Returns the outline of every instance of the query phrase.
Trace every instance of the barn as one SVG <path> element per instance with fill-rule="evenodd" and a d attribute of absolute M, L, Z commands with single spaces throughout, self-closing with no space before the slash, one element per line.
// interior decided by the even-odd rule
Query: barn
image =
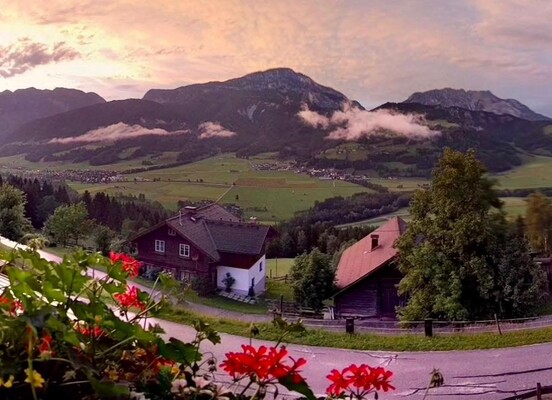
<path fill-rule="evenodd" d="M 337 269 L 336 276 L 338 291 L 333 297 L 335 306 L 334 311 L 337 318 L 355 317 L 364 318 L 396 318 L 396 306 L 400 306 L 402 301 L 397 291 L 397 286 L 402 277 L 397 267 L 398 252 L 395 247 L 395 241 L 407 230 L 407 224 L 401 217 L 394 217 L 367 236 L 345 250 L 342 255 Z"/>

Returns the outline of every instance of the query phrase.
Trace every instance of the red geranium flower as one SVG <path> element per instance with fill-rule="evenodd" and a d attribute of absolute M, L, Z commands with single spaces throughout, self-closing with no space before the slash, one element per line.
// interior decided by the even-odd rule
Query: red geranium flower
<path fill-rule="evenodd" d="M 24 312 L 24 308 L 22 304 L 19 300 L 15 300 L 9 299 L 10 298 L 4 296 L 0 296 L 0 306 L 8 306 L 9 308 L 9 312 L 11 316 L 14 316 L 22 314 Z"/>
<path fill-rule="evenodd" d="M 75 326 L 75 330 L 79 333 L 85 336 L 88 336 L 96 338 L 96 339 L 101 337 L 106 334 L 106 332 L 98 326 L 94 326 L 93 328 L 88 327 L 85 323 L 77 323 Z"/>
<path fill-rule="evenodd" d="M 254 379 L 261 385 L 265 385 L 269 383 L 274 383 L 286 378 L 291 378 L 294 383 L 301 383 L 305 380 L 300 374 L 299 368 L 306 364 L 306 360 L 302 358 L 296 360 L 290 357 L 291 364 L 287 364 L 286 356 L 289 354 L 284 345 L 279 348 L 262 346 L 257 349 L 249 345 L 242 345 L 243 352 L 230 352 L 226 354 L 226 358 L 220 366 L 224 370 L 235 380 L 237 381 L 247 377 Z"/>
<path fill-rule="evenodd" d="M 110 259 L 113 265 L 114 264 L 121 261 L 123 270 L 129 273 L 130 277 L 136 277 L 139 275 L 139 271 L 142 263 L 138 261 L 132 257 L 127 255 L 123 253 L 118 253 L 110 252 Z"/>
<path fill-rule="evenodd" d="M 55 353 L 52 349 L 52 336 L 48 334 L 45 334 L 41 339 L 37 346 L 39 353 L 39 357 L 51 357 L 55 355 Z"/>
<path fill-rule="evenodd" d="M 134 287 L 127 287 L 127 291 L 124 293 L 115 294 L 114 297 L 119 303 L 122 308 L 127 309 L 134 307 L 141 308 L 139 309 L 143 310 L 147 307 L 143 302 L 139 300 L 139 293 L 137 288 L 133 286 Z"/>
<path fill-rule="evenodd" d="M 346 395 L 352 398 L 360 399 L 365 398 L 367 394 L 383 390 L 385 392 L 396 389 L 389 383 L 393 373 L 381 367 L 371 367 L 365 364 L 358 365 L 352 364 L 340 372 L 335 369 L 326 377 L 333 383 L 325 390 L 330 396 L 339 397 Z"/>
<path fill-rule="evenodd" d="M 327 389 L 326 392 L 330 395 L 337 397 L 339 397 L 348 389 L 349 385 L 349 380 L 344 377 L 343 374 L 336 369 L 333 369 L 327 377 L 332 383 Z"/>

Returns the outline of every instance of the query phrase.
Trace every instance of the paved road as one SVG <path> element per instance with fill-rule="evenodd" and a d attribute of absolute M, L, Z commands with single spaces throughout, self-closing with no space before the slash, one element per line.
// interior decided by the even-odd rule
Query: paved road
<path fill-rule="evenodd" d="M 304 375 L 316 393 L 323 393 L 328 384 L 325 377 L 332 368 L 342 368 L 352 363 L 364 363 L 384 366 L 395 373 L 393 381 L 398 390 L 379 398 L 394 398 L 421 399 L 432 368 L 438 368 L 444 374 L 446 386 L 430 391 L 430 398 L 441 399 L 500 399 L 521 392 L 535 388 L 537 382 L 547 385 L 552 384 L 552 343 L 514 348 L 476 351 L 434 352 L 400 352 L 356 351 L 296 345 L 288 345 L 291 356 L 305 358 L 308 362 L 304 369 Z M 222 343 L 216 346 L 205 345 L 203 350 L 212 352 L 219 361 L 223 360 L 226 352 L 239 350 L 241 345 L 248 340 L 241 337 L 222 334 Z M 194 337 L 194 330 L 187 326 L 163 320 L 156 321 L 165 329 L 167 336 L 171 336 L 187 341 Z M 57 262 L 59 257 L 41 251 L 44 257 Z M 254 345 L 263 344 L 270 345 L 270 342 L 254 340 Z M 5 240 L 0 239 L 1 243 L 9 245 Z M 243 315 L 242 319 L 247 320 L 249 316 Z"/>
<path fill-rule="evenodd" d="M 308 362 L 304 370 L 304 375 L 316 393 L 323 393 L 328 384 L 325 377 L 332 368 L 342 368 L 352 363 L 366 363 L 373 366 L 380 365 L 392 370 L 395 374 L 393 381 L 398 390 L 379 398 L 396 398 L 421 399 L 433 368 L 439 368 L 445 377 L 445 387 L 431 390 L 432 398 L 477 399 L 500 399 L 527 390 L 534 389 L 538 381 L 544 384 L 552 384 L 552 344 L 547 344 L 515 348 L 479 351 L 433 352 L 400 352 L 356 351 L 297 345 L 289 345 L 290 356 L 306 358 Z M 222 343 L 216 346 L 208 345 L 204 346 L 204 351 L 211 351 L 219 361 L 223 359 L 226 352 L 238 350 L 248 340 L 241 337 L 222 334 Z M 191 340 L 195 332 L 190 327 L 166 321 L 158 321 L 168 335 L 183 340 Z M 254 344 L 270 345 L 270 342 L 254 340 Z"/>

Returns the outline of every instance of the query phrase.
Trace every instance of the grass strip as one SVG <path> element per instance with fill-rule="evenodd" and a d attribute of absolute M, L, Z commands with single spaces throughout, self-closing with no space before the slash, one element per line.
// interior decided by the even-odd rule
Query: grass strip
<path fill-rule="evenodd" d="M 291 334 L 286 337 L 286 342 L 303 345 L 359 350 L 408 351 L 437 351 L 474 350 L 513 347 L 543 343 L 552 342 L 552 327 L 523 331 L 506 333 L 502 335 L 491 333 L 446 335 L 429 338 L 419 335 L 391 335 L 387 336 L 370 334 L 349 334 L 307 329 L 304 334 Z M 240 336 L 249 337 L 249 322 L 203 316 L 182 308 L 172 308 L 163 311 L 158 317 L 190 326 L 195 320 L 202 320 L 208 323 L 219 332 Z M 275 341 L 282 332 L 269 323 L 255 325 L 261 330 L 258 339 Z"/>

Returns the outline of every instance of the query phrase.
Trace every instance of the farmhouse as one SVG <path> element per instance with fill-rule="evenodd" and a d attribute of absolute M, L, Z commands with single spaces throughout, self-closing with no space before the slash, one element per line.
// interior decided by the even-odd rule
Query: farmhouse
<path fill-rule="evenodd" d="M 275 235 L 273 228 L 255 223 L 245 223 L 218 204 L 210 204 L 202 207 L 185 207 L 175 216 L 133 237 L 130 241 L 137 252 L 137 258 L 143 262 L 147 271 L 158 270 L 169 272 L 177 279 L 184 281 L 191 281 L 198 278 L 201 283 L 203 292 L 211 292 L 218 288 L 225 288 L 225 278 L 229 274 L 234 280 L 232 291 L 241 294 L 247 294 L 252 287 L 256 295 L 265 291 L 266 262 L 265 251 L 267 240 Z"/>
<path fill-rule="evenodd" d="M 395 317 L 395 307 L 401 304 L 401 300 L 397 292 L 397 286 L 402 277 L 396 266 L 398 252 L 394 246 L 397 239 L 407 230 L 407 223 L 399 217 L 394 217 L 367 236 L 344 251 L 338 266 L 336 276 L 339 291 L 334 295 L 335 313 L 337 318 L 350 317 Z"/>

